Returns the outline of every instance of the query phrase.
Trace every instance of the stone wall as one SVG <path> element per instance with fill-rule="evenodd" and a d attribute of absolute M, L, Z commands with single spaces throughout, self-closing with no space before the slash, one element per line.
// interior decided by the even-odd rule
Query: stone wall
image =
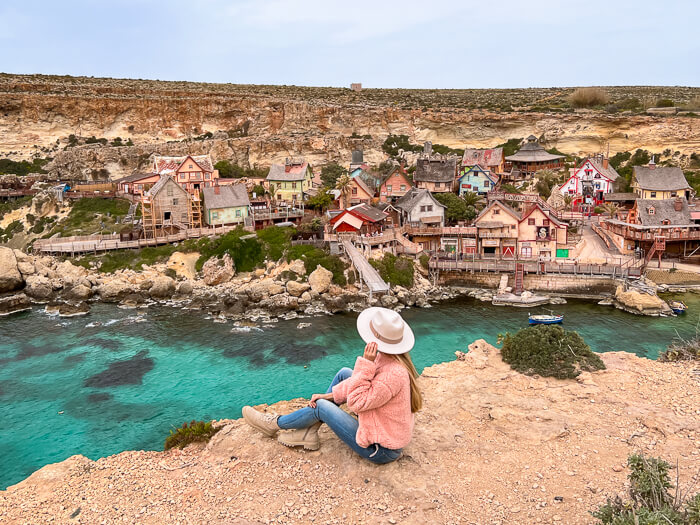
<path fill-rule="evenodd" d="M 524 278 L 524 289 L 532 291 L 550 292 L 564 294 L 602 295 L 607 294 L 614 294 L 619 281 L 608 277 L 601 277 L 577 275 L 566 275 L 550 274 L 544 275 L 526 274 Z M 498 289 L 501 273 L 472 273 L 460 271 L 446 271 L 440 273 L 438 284 L 446 285 Z M 509 286 L 513 286 L 513 275 L 509 273 Z"/>

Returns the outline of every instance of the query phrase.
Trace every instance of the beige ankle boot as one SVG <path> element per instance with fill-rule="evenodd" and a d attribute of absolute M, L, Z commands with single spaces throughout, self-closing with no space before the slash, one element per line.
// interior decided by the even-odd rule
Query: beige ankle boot
<path fill-rule="evenodd" d="M 304 429 L 298 429 L 280 433 L 278 436 L 278 442 L 289 447 L 294 447 L 301 446 L 306 450 L 314 451 L 320 449 L 320 439 L 318 433 L 320 427 L 323 423 L 319 422 Z"/>
<path fill-rule="evenodd" d="M 269 437 L 274 437 L 280 429 L 277 423 L 278 416 L 274 414 L 260 412 L 249 406 L 244 406 L 242 410 L 242 414 L 246 422 L 251 426 L 259 430 Z"/>

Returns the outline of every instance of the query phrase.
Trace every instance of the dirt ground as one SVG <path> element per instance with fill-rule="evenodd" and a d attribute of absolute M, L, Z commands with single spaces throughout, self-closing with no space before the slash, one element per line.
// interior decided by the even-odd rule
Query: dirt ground
<path fill-rule="evenodd" d="M 127 452 L 93 462 L 81 456 L 39 470 L 28 479 L 0 494 L 0 523 L 222 523 L 247 524 L 270 523 L 344 523 L 587 524 L 596 522 L 588 513 L 607 499 L 624 491 L 627 476 L 626 457 L 635 452 L 662 457 L 679 468 L 680 485 L 686 486 L 700 471 L 700 368 L 696 363 L 666 364 L 619 352 L 601 355 L 609 369 L 566 381 L 523 376 L 501 361 L 498 349 L 478 340 L 463 359 L 426 368 L 421 380 L 426 406 L 417 416 L 414 438 L 399 460 L 386 466 L 375 466 L 353 455 L 324 425 L 319 452 L 288 449 L 252 430 L 240 420 L 229 420 L 210 443 L 167 452 Z M 301 399 L 272 406 L 280 414 L 305 404 Z"/>

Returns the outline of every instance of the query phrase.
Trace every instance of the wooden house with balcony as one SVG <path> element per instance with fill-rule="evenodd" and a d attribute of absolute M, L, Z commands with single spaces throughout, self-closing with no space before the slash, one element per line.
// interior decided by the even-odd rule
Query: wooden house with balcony
<path fill-rule="evenodd" d="M 490 259 L 515 259 L 517 255 L 518 226 L 521 219 L 520 214 L 512 208 L 500 201 L 494 200 L 474 219 L 474 225 L 477 229 L 477 258 Z"/>
<path fill-rule="evenodd" d="M 652 158 L 651 162 L 646 166 L 634 166 L 633 175 L 631 186 L 634 193 L 641 199 L 653 199 L 657 200 L 672 199 L 677 197 L 681 197 L 688 200 L 695 194 L 687 181 L 683 172 L 679 167 L 657 167 Z"/>
<path fill-rule="evenodd" d="M 466 168 L 464 168 L 458 180 L 458 194 L 460 197 L 469 192 L 473 192 L 480 195 L 484 195 L 491 191 L 495 190 L 499 182 L 499 176 L 487 169 L 477 165 Z"/>
<path fill-rule="evenodd" d="M 117 188 L 117 193 L 129 198 L 134 197 L 139 197 L 161 179 L 157 173 L 136 173 L 122 178 L 115 181 Z"/>
<path fill-rule="evenodd" d="M 413 180 L 416 188 L 421 189 L 425 189 L 433 193 L 446 193 L 453 192 L 455 187 L 457 171 L 457 158 L 450 156 L 432 154 L 432 146 L 429 142 L 425 144 L 424 151 L 416 162 L 416 169 L 413 176 Z"/>
<path fill-rule="evenodd" d="M 367 236 L 378 235 L 382 233 L 385 225 L 384 222 L 387 218 L 388 214 L 378 209 L 363 203 L 348 208 L 335 215 L 329 222 L 332 233 L 342 234 L 342 233 L 363 235 Z"/>
<path fill-rule="evenodd" d="M 653 250 L 657 239 L 663 239 L 665 252 L 678 256 L 687 257 L 700 253 L 700 211 L 695 210 L 684 197 L 678 196 L 672 199 L 637 199 L 624 220 L 617 216 L 602 221 L 601 226 L 603 233 L 616 247 L 622 254 L 647 253 Z"/>
<path fill-rule="evenodd" d="M 293 204 L 303 202 L 308 194 L 309 190 L 313 189 L 313 181 L 314 175 L 308 163 L 302 159 L 293 159 L 287 158 L 284 164 L 273 164 L 270 168 L 266 180 L 269 191 L 275 200 Z"/>
<path fill-rule="evenodd" d="M 200 197 L 198 192 L 193 195 L 189 193 L 180 185 L 176 182 L 173 176 L 164 175 L 154 186 L 141 195 L 142 219 L 144 237 L 149 238 L 154 238 L 170 234 L 188 228 L 197 228 L 202 226 L 202 217 Z"/>
<path fill-rule="evenodd" d="M 237 184 L 233 185 L 216 186 L 203 189 L 204 215 L 204 222 L 208 225 L 212 226 L 238 224 L 244 224 L 246 220 L 250 215 L 250 211 L 251 205 L 245 184 Z"/>
<path fill-rule="evenodd" d="M 484 149 L 465 149 L 462 159 L 460 173 L 462 174 L 477 165 L 484 169 L 496 174 L 502 174 L 505 170 L 505 162 L 503 152 L 503 147 L 498 148 Z"/>
<path fill-rule="evenodd" d="M 573 169 L 571 174 L 567 181 L 559 187 L 561 193 L 572 197 L 572 206 L 576 209 L 582 204 L 597 206 L 605 201 L 605 195 L 613 192 L 615 183 L 619 177 L 618 173 L 609 163 L 609 159 L 601 155 L 586 158 L 577 168 Z"/>
<path fill-rule="evenodd" d="M 166 175 L 171 177 L 184 189 L 192 195 L 201 192 L 202 189 L 214 186 L 218 184 L 219 176 L 218 170 L 214 169 L 210 155 L 165 156 L 153 155 L 151 160 L 153 173 L 162 176 Z"/>
<path fill-rule="evenodd" d="M 552 154 L 546 151 L 535 136 L 531 135 L 516 153 L 506 158 L 512 167 L 518 171 L 519 176 L 529 177 L 533 175 L 538 171 L 546 169 L 556 170 L 563 167 L 564 156 Z"/>

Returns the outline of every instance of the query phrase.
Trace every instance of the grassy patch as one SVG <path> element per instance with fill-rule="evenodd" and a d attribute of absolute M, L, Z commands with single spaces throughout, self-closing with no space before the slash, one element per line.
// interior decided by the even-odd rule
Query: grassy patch
<path fill-rule="evenodd" d="M 128 212 L 130 205 L 129 201 L 122 199 L 83 198 L 74 202 L 68 216 L 57 224 L 51 232 L 51 236 L 57 233 L 62 237 L 85 235 L 96 233 L 111 233 L 120 231 L 122 225 L 117 224 L 117 218 L 123 218 Z"/>
<path fill-rule="evenodd" d="M 164 445 L 164 450 L 168 450 L 175 447 L 182 448 L 192 443 L 199 442 L 207 442 L 221 429 L 213 427 L 212 422 L 197 421 L 193 420 L 189 424 L 185 422 L 182 426 L 174 430 L 171 430 L 169 435 L 166 439 Z"/>
<path fill-rule="evenodd" d="M 598 355 L 594 353 L 577 332 L 564 330 L 562 327 L 553 325 L 537 325 L 520 330 L 513 335 L 507 333 L 502 338 L 503 345 L 501 351 L 503 361 L 509 364 L 514 370 L 529 375 L 536 375 L 561 379 L 571 379 L 576 377 L 583 371 L 592 371 L 605 369 L 605 365 Z"/>
<path fill-rule="evenodd" d="M 4 218 L 4 215 L 22 207 L 30 204 L 32 197 L 30 196 L 25 196 L 14 200 L 0 203 L 0 219 Z"/>
<path fill-rule="evenodd" d="M 414 277 L 414 270 L 413 261 L 404 257 L 397 257 L 390 253 L 385 253 L 381 260 L 370 259 L 370 264 L 375 267 L 384 281 L 396 286 L 402 286 L 408 288 L 413 287 Z"/>
<path fill-rule="evenodd" d="M 25 160 L 19 161 L 14 161 L 5 157 L 4 159 L 0 159 L 0 174 L 14 174 L 20 176 L 24 176 L 30 173 L 48 173 L 42 169 L 48 163 L 50 159 L 35 158 L 30 162 Z"/>
<path fill-rule="evenodd" d="M 661 353 L 658 359 L 665 362 L 688 361 L 692 360 L 696 361 L 700 361 L 700 332 L 696 331 L 696 335 L 689 339 L 684 339 L 679 337 L 670 344 L 665 351 Z"/>
<path fill-rule="evenodd" d="M 108 252 L 102 255 L 86 255 L 71 262 L 84 267 L 89 268 L 92 263 L 96 264 L 100 272 L 107 273 L 112 273 L 118 270 L 126 269 L 141 270 L 144 265 L 152 265 L 158 263 L 164 262 L 176 251 L 184 251 L 182 246 L 168 245 L 160 245 L 162 246 L 147 247 L 137 250 L 117 250 Z"/>
<path fill-rule="evenodd" d="M 346 285 L 346 279 L 344 273 L 346 266 L 338 256 L 331 255 L 322 249 L 307 245 L 298 245 L 290 247 L 286 258 L 290 261 L 298 259 L 303 260 L 307 275 L 313 272 L 316 268 L 319 265 L 333 273 L 333 282 L 340 285 Z"/>

